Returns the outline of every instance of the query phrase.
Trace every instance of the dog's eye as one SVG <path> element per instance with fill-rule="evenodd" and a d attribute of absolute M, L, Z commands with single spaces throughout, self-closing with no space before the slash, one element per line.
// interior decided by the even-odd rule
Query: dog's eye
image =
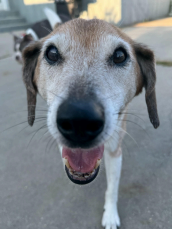
<path fill-rule="evenodd" d="M 60 56 L 58 51 L 56 47 L 54 46 L 50 46 L 46 51 L 45 56 L 47 61 L 51 64 L 55 63 L 59 60 Z"/>
<path fill-rule="evenodd" d="M 125 50 L 121 48 L 120 48 L 116 50 L 115 51 L 113 57 L 113 61 L 115 64 L 119 64 L 125 62 L 125 61 L 127 58 L 127 54 Z"/>

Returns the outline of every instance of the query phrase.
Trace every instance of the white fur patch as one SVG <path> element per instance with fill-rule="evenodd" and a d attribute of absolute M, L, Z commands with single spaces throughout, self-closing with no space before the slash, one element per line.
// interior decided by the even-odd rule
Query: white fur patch
<path fill-rule="evenodd" d="M 37 35 L 33 29 L 30 28 L 26 30 L 26 34 L 30 34 L 36 42 L 37 41 L 39 40 L 39 39 Z"/>
<path fill-rule="evenodd" d="M 62 23 L 62 22 L 59 16 L 52 10 L 50 8 L 46 7 L 45 9 L 44 7 L 44 12 L 47 18 L 48 19 L 52 29 L 54 28 L 57 23 Z"/>
<path fill-rule="evenodd" d="M 18 42 L 15 46 L 15 50 L 16 50 L 14 54 L 14 58 L 21 64 L 23 63 L 22 58 L 22 54 L 19 49 L 20 48 L 20 44 Z"/>
<path fill-rule="evenodd" d="M 107 188 L 105 196 L 105 199 L 104 212 L 102 220 L 102 226 L 106 228 L 104 229 L 117 229 L 117 227 L 120 227 L 120 219 L 118 213 L 117 207 L 118 195 L 119 184 L 121 171 L 122 163 L 122 155 L 121 155 L 118 157 L 114 157 L 110 156 L 109 152 L 106 152 L 105 155 L 106 174 L 107 178 Z M 121 151 L 121 148 L 117 149 Z"/>

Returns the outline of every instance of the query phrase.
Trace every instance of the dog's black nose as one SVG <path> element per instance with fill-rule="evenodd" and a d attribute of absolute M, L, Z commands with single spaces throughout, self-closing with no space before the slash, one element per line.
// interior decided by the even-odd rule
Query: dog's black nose
<path fill-rule="evenodd" d="M 93 140 L 94 139 L 102 132 L 104 125 L 105 120 L 104 115 L 103 109 L 101 105 L 97 103 L 92 101 L 71 100 L 67 100 L 61 104 L 58 110 L 57 115 L 57 126 L 62 135 L 68 140 L 74 143 L 78 146 L 80 146 L 83 144 Z"/>
<path fill-rule="evenodd" d="M 14 57 L 17 59 L 15 60 L 19 60 L 19 56 Z"/>

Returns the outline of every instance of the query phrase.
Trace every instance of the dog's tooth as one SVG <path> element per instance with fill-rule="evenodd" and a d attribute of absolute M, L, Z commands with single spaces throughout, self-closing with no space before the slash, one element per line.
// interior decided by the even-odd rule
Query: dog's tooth
<path fill-rule="evenodd" d="M 91 174 L 92 176 L 95 172 L 95 169 L 94 169 Z"/>
<path fill-rule="evenodd" d="M 73 174 L 75 174 L 73 170 L 70 168 L 68 168 L 70 173 Z"/>
<path fill-rule="evenodd" d="M 97 169 L 101 162 L 101 159 L 97 160 L 97 162 L 95 168 L 96 169 Z"/>
<path fill-rule="evenodd" d="M 88 178 L 89 178 L 90 175 L 86 175 L 83 177 Z"/>
<path fill-rule="evenodd" d="M 63 158 L 64 162 L 68 169 L 70 169 L 70 166 L 68 160 L 65 158 Z"/>
<path fill-rule="evenodd" d="M 73 174 L 73 177 L 77 178 L 79 177 L 75 174 Z"/>

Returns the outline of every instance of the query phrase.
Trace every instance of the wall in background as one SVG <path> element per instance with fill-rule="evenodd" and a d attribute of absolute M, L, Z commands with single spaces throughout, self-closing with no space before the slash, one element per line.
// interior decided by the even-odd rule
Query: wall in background
<path fill-rule="evenodd" d="M 170 0 L 97 0 L 97 2 L 95 3 L 89 4 L 88 9 L 88 11 L 84 11 L 81 15 L 82 18 L 90 18 L 88 19 L 96 18 L 103 19 L 109 22 L 115 23 L 116 24 L 120 26 L 125 26 L 133 24 L 139 22 L 147 21 L 161 18 L 165 17 L 168 15 L 170 7 Z"/>
<path fill-rule="evenodd" d="M 122 19 L 120 23 L 123 26 L 130 25 L 139 22 L 148 21 L 165 17 L 168 15 L 170 7 L 170 0 L 122 0 Z"/>
<path fill-rule="evenodd" d="M 50 3 L 50 1 L 48 0 L 24 0 L 24 3 L 27 5 L 37 4 L 41 4 Z"/>
<path fill-rule="evenodd" d="M 96 0 L 82 0 L 82 9 L 85 10 L 87 9 L 87 3 L 88 5 L 88 10 L 83 12 L 81 15 L 82 18 L 96 18 L 103 19 L 110 22 L 114 23 L 120 26 L 125 26 L 133 24 L 139 22 L 152 20 L 165 17 L 168 15 L 170 6 L 170 0 Z M 20 15 L 24 17 L 29 23 L 33 23 L 41 20 L 46 18 L 43 12 L 43 8 L 46 6 L 54 10 L 55 12 L 55 7 L 54 3 L 47 4 L 43 4 L 25 5 L 23 0 L 9 0 L 10 9 L 19 11 Z"/>
<path fill-rule="evenodd" d="M 96 3 L 92 3 L 88 5 L 88 10 L 83 12 L 81 15 L 81 18 L 87 18 L 89 19 L 96 18 L 108 21 L 116 24 L 120 21 L 121 21 L 122 17 L 122 0 L 97 0 L 97 2 Z"/>
<path fill-rule="evenodd" d="M 45 19 L 46 17 L 43 11 L 44 7 L 48 7 L 54 10 L 55 12 L 55 7 L 54 3 L 44 4 L 43 4 L 25 5 L 23 0 L 9 0 L 10 9 L 13 10 L 15 10 L 19 12 L 21 16 L 22 16 L 28 21 L 26 22 L 32 23 Z"/>

